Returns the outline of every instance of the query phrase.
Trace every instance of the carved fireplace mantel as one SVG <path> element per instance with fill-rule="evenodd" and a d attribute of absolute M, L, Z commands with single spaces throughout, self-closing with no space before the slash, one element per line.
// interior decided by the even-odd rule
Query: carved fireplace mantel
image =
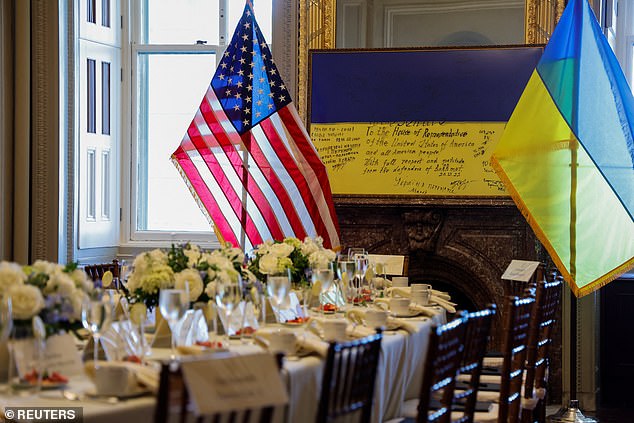
<path fill-rule="evenodd" d="M 409 256 L 408 274 L 410 283 L 423 282 L 432 284 L 434 288 L 449 292 L 460 309 L 469 311 L 483 308 L 490 303 L 495 303 L 501 312 L 504 297 L 516 293 L 510 283 L 500 278 L 511 260 L 516 259 L 548 262 L 547 254 L 510 198 L 444 198 L 422 197 L 364 197 L 339 195 L 335 197 L 335 206 L 339 220 L 341 241 L 344 250 L 349 247 L 364 247 L 368 252 L 378 254 L 396 254 Z M 502 313 L 498 313 L 494 326 L 493 333 L 500 333 Z M 501 340 L 495 335 L 491 342 L 493 348 L 499 348 Z M 561 350 L 561 338 L 558 334 L 559 340 L 555 340 L 555 350 Z"/>

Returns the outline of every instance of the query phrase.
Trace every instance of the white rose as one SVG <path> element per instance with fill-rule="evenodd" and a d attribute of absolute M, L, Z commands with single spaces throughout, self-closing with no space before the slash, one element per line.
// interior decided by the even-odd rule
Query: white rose
<path fill-rule="evenodd" d="M 14 319 L 22 320 L 29 319 L 35 316 L 44 308 L 45 304 L 42 294 L 37 287 L 30 285 L 19 284 L 21 285 L 13 285 L 8 292 L 11 298 L 12 306 L 12 315 Z"/>
<path fill-rule="evenodd" d="M 270 254 L 272 254 L 278 257 L 287 257 L 293 252 L 295 248 L 294 246 L 287 243 L 278 243 L 270 247 Z"/>
<path fill-rule="evenodd" d="M 15 263 L 3 261 L 0 264 L 0 294 L 6 292 L 11 286 L 23 284 L 26 281 L 27 277 L 22 268 L 22 267 Z"/>
<path fill-rule="evenodd" d="M 64 297 L 69 297 L 73 294 L 76 289 L 75 281 L 70 277 L 70 275 L 62 271 L 57 270 L 52 274 L 50 275 L 44 290 L 48 294 L 52 293 L 56 293 Z"/>
<path fill-rule="evenodd" d="M 60 264 L 54 263 L 42 260 L 36 260 L 31 266 L 36 272 L 49 274 L 50 275 L 58 270 L 62 270 L 63 268 Z"/>
<path fill-rule="evenodd" d="M 270 254 L 261 257 L 259 261 L 259 269 L 261 273 L 266 274 L 272 274 L 277 272 L 278 266 L 278 258 L 275 256 Z"/>
<path fill-rule="evenodd" d="M 89 291 L 93 289 L 94 284 L 92 280 L 88 278 L 86 272 L 80 269 L 76 269 L 69 274 L 70 278 L 74 281 L 76 288 L 85 291 Z"/>
<path fill-rule="evenodd" d="M 188 259 L 188 264 L 191 268 L 192 267 L 196 264 L 201 257 L 201 253 L 199 247 L 196 245 L 190 245 L 190 249 L 184 249 L 183 252 Z"/>
<path fill-rule="evenodd" d="M 177 289 L 185 290 L 185 287 L 188 286 L 189 292 L 189 300 L 192 302 L 196 301 L 199 298 L 203 291 L 203 282 L 198 271 L 194 269 L 184 269 L 183 271 L 179 272 L 174 275 L 175 281 L 174 287 Z"/>

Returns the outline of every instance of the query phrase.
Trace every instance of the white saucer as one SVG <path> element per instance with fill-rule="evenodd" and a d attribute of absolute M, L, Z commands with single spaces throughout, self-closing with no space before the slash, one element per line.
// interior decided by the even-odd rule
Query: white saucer
<path fill-rule="evenodd" d="M 410 310 L 406 313 L 398 314 L 394 312 L 392 312 L 392 316 L 394 317 L 401 318 L 409 318 L 414 317 L 420 315 L 420 311 L 412 310 Z"/>

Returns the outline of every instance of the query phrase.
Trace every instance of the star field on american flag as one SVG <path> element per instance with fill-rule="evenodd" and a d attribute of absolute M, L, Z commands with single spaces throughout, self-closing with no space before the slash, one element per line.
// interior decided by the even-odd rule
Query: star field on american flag
<path fill-rule="evenodd" d="M 269 49 L 251 10 L 246 10 L 239 22 L 238 28 L 225 52 L 213 78 L 211 84 L 228 117 L 233 123 L 238 133 L 242 134 L 252 129 L 256 124 L 265 119 L 273 113 L 291 102 L 290 96 L 280 76 Z"/>

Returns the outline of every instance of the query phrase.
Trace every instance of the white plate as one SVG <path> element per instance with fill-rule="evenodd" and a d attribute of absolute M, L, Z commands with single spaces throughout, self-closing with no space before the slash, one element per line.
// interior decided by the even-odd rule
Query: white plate
<path fill-rule="evenodd" d="M 116 398 L 122 400 L 135 398 L 147 395 L 152 393 L 152 391 L 146 388 L 139 387 L 134 391 L 129 393 L 113 395 L 101 395 L 96 393 L 95 388 L 91 388 L 87 389 L 84 393 L 85 393 L 86 397 L 93 398 Z"/>
<path fill-rule="evenodd" d="M 58 382 L 42 382 L 40 389 L 43 390 L 49 390 L 62 389 L 66 387 L 68 383 Z M 18 383 L 12 384 L 12 388 L 20 390 L 21 389 L 27 389 L 34 388 L 36 384 L 32 384 L 28 382 L 22 382 Z"/>

